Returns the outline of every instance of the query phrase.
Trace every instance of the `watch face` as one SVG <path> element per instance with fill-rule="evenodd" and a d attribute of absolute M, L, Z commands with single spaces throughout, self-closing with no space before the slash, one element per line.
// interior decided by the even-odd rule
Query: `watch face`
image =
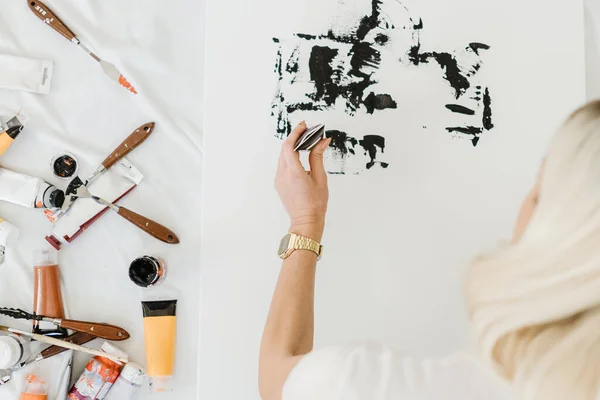
<path fill-rule="evenodd" d="M 283 255 L 288 249 L 291 235 L 290 234 L 286 234 L 281 241 L 280 246 L 278 251 L 278 255 Z"/>

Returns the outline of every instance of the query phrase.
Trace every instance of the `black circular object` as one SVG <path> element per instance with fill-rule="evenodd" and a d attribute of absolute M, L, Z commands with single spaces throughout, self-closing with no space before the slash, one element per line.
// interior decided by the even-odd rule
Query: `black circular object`
<path fill-rule="evenodd" d="M 76 173 L 77 169 L 77 162 L 72 156 L 68 155 L 62 155 L 55 159 L 53 166 L 54 173 L 58 176 L 63 178 L 67 178 L 71 177 Z"/>
<path fill-rule="evenodd" d="M 61 208 L 64 203 L 65 199 L 65 195 L 63 191 L 59 189 L 56 190 L 50 194 L 49 201 L 51 206 L 57 208 Z"/>
<path fill-rule="evenodd" d="M 160 278 L 159 273 L 160 264 L 154 257 L 144 256 L 133 261 L 130 266 L 129 271 L 129 277 L 138 286 L 146 288 L 157 282 Z"/>

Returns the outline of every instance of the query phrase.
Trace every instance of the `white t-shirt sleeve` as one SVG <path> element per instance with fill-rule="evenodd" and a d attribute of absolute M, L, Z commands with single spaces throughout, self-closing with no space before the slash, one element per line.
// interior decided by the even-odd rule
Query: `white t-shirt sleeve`
<path fill-rule="evenodd" d="M 304 357 L 292 371 L 283 389 L 283 400 L 419 400 L 423 399 L 466 400 L 481 400 L 512 399 L 513 395 L 508 385 L 498 380 L 485 370 L 475 359 L 465 355 L 460 355 L 441 360 L 417 360 L 403 356 L 399 353 L 383 345 L 373 343 L 367 344 L 331 347 L 311 353 Z"/>

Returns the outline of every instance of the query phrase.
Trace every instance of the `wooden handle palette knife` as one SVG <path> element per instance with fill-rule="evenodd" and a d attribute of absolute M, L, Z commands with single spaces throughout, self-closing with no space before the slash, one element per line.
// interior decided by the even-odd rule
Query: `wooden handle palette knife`
<path fill-rule="evenodd" d="M 79 185 L 83 184 L 87 187 L 99 176 L 139 146 L 153 133 L 155 126 L 155 122 L 148 122 L 135 130 L 108 156 L 87 180 L 83 181 L 77 176 L 71 180 L 65 193 L 66 197 L 60 212 L 55 216 L 57 218 L 65 214 L 72 206 L 77 197 L 75 194 Z"/>
<path fill-rule="evenodd" d="M 69 27 L 46 5 L 42 2 L 38 0 L 27 0 L 29 7 L 33 13 L 45 23 L 56 31 L 68 40 L 77 45 L 98 62 L 107 76 L 118 83 L 132 93 L 137 94 L 135 89 L 125 78 L 114 65 L 101 59 L 85 46 Z"/>
<path fill-rule="evenodd" d="M 78 332 L 87 333 L 103 339 L 114 341 L 120 341 L 128 339 L 130 336 L 127 331 L 117 326 L 101 323 L 63 319 L 58 319 L 32 314 L 20 309 L 6 308 L 0 308 L 0 314 L 8 316 L 17 319 L 33 320 L 40 321 L 49 322 L 59 327 Z"/>

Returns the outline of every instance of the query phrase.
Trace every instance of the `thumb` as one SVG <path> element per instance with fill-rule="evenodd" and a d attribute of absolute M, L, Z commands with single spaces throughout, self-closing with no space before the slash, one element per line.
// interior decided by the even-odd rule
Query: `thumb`
<path fill-rule="evenodd" d="M 324 166 L 324 153 L 326 149 L 327 149 L 331 142 L 331 138 L 323 139 L 311 150 L 309 158 L 309 162 L 311 171 L 311 175 L 317 183 L 321 184 L 326 183 L 327 179 L 327 175 Z"/>

